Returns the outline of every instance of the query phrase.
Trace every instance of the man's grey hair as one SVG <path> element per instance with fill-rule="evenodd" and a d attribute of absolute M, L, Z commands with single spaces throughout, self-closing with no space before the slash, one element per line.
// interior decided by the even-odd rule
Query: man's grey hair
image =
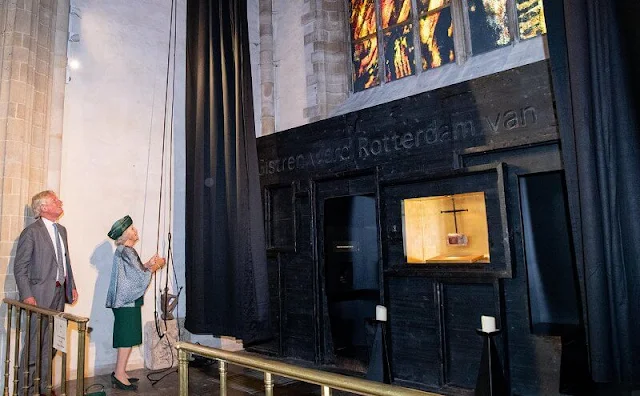
<path fill-rule="evenodd" d="M 54 196 L 55 196 L 55 192 L 51 190 L 46 190 L 40 192 L 33 196 L 31 206 L 35 218 L 39 218 L 41 213 L 42 207 L 46 202 L 49 199 Z"/>
<path fill-rule="evenodd" d="M 123 234 L 115 240 L 115 244 L 116 246 L 123 245 L 127 242 L 129 238 L 128 237 L 126 231 L 129 229 L 127 228 Z"/>

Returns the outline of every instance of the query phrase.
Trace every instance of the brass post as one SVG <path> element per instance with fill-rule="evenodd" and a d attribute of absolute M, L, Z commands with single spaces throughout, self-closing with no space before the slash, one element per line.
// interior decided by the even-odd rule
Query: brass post
<path fill-rule="evenodd" d="M 49 364 L 49 371 L 46 386 L 46 396 L 52 396 L 53 381 L 52 377 L 53 373 L 53 360 L 55 353 L 52 348 L 51 349 L 45 352 L 46 356 L 43 358 L 48 358 Z M 54 338 L 54 324 L 53 315 L 48 315 L 49 345 L 52 347 Z"/>
<path fill-rule="evenodd" d="M 60 391 L 62 396 L 66 396 L 66 380 L 67 382 L 66 375 L 67 357 L 67 353 L 62 353 L 61 374 L 61 389 Z"/>
<path fill-rule="evenodd" d="M 46 359 L 54 360 L 51 351 L 42 351 L 43 335 L 43 325 L 49 332 L 49 340 L 53 345 L 53 317 L 61 316 L 78 324 L 78 354 L 79 360 L 78 364 L 77 395 L 83 395 L 85 356 L 85 340 L 88 318 L 27 304 L 21 301 L 5 298 L 1 300 L 8 305 L 7 336 L 7 355 L 5 361 L 5 371 L 4 396 L 13 395 L 19 395 L 19 382 L 25 377 L 20 375 L 20 361 L 28 367 L 30 359 L 35 366 L 36 371 L 32 379 L 37 393 L 40 386 L 46 385 L 46 394 L 50 396 L 52 392 L 52 370 L 47 378 L 43 378 L 41 374 L 41 363 Z M 11 337 L 11 326 L 15 319 L 15 332 L 13 378 L 12 392 L 10 392 L 9 375 L 11 361 L 10 357 Z M 31 347 L 31 327 L 33 323 L 30 315 L 36 315 L 37 327 L 35 334 L 37 340 L 35 353 L 36 357 L 35 362 L 28 357 Z M 22 314 L 23 310 L 29 315 L 24 323 L 28 326 L 25 347 L 21 350 L 21 340 Z M 66 354 L 63 359 L 63 385 L 62 392 L 66 392 L 66 358 Z M 19 359 L 22 354 L 23 359 Z"/>
<path fill-rule="evenodd" d="M 224 360 L 219 360 L 219 369 L 220 391 L 220 396 L 226 396 L 227 394 L 227 364 Z"/>
<path fill-rule="evenodd" d="M 265 395 L 266 396 L 273 396 L 274 383 L 272 378 L 272 374 L 268 372 L 264 372 Z"/>
<path fill-rule="evenodd" d="M 30 356 L 31 330 L 31 312 L 27 310 L 26 313 L 25 339 L 24 351 L 24 355 L 28 360 Z M 22 371 L 23 369 L 23 377 L 22 392 L 24 396 L 28 396 L 29 384 L 29 361 L 27 360 L 28 364 L 23 364 Z"/>
<path fill-rule="evenodd" d="M 11 328 L 13 312 L 13 305 L 9 304 L 7 306 L 7 316 L 6 339 L 5 359 L 4 372 L 4 389 L 3 396 L 9 396 L 9 379 L 10 357 L 11 335 Z"/>
<path fill-rule="evenodd" d="M 86 322 L 78 322 L 78 358 L 77 367 L 76 390 L 76 396 L 82 396 L 84 393 L 84 379 L 85 357 L 85 344 Z"/>
<path fill-rule="evenodd" d="M 179 362 L 179 396 L 188 396 L 188 384 L 189 378 L 188 365 L 189 361 L 188 356 L 188 352 L 181 348 L 178 348 Z"/>
<path fill-rule="evenodd" d="M 41 329 L 42 325 L 42 314 L 38 313 L 36 321 L 37 325 L 36 334 L 36 360 L 35 364 L 36 364 L 34 377 L 34 389 L 37 389 L 39 393 L 41 378 L 41 362 L 42 340 L 42 333 Z"/>
<path fill-rule="evenodd" d="M 13 395 L 18 395 L 19 361 L 20 340 L 21 322 L 21 318 L 23 309 L 21 307 L 17 313 L 15 333 L 16 337 L 14 353 L 14 374 Z M 27 355 L 25 364 L 28 364 L 28 357 Z"/>
<path fill-rule="evenodd" d="M 330 387 L 328 386 L 323 385 L 321 395 L 324 396 L 330 396 L 332 395 L 332 391 Z"/>

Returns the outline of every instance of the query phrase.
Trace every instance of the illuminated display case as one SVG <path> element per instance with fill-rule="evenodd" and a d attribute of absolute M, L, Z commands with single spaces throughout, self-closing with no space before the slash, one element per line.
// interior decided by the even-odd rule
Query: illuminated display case
<path fill-rule="evenodd" d="M 449 263 L 454 264 L 489 263 L 490 259 L 487 219 L 485 201 L 485 194 L 481 192 L 467 193 L 439 196 L 404 199 L 401 204 L 404 254 L 409 264 L 431 264 L 436 263 L 445 264 Z"/>
<path fill-rule="evenodd" d="M 407 179 L 389 180 L 381 190 L 383 258 L 386 262 L 386 273 L 410 274 L 430 272 L 435 276 L 467 276 L 472 273 L 506 278 L 511 277 L 511 253 L 507 204 L 505 190 L 505 165 L 501 163 L 470 166 L 453 172 L 436 173 Z"/>

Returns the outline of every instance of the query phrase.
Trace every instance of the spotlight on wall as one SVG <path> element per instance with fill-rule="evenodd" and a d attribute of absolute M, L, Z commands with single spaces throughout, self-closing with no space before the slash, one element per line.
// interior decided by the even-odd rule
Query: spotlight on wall
<path fill-rule="evenodd" d="M 68 65 L 70 69 L 75 70 L 79 69 L 80 68 L 80 64 L 79 60 L 72 58 L 68 60 Z"/>

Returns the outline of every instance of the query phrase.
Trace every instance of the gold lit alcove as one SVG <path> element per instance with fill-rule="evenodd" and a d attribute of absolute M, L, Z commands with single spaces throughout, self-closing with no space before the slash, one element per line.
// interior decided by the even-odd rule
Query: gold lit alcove
<path fill-rule="evenodd" d="M 473 192 L 460 194 L 406 199 L 402 200 L 402 214 L 404 251 L 408 264 L 459 264 L 490 263 L 487 219 L 485 201 L 485 196 L 483 192 Z"/>

